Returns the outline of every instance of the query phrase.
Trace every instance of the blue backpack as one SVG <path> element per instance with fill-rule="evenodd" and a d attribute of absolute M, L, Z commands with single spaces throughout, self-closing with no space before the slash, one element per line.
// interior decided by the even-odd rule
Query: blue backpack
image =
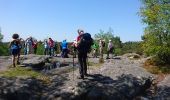
<path fill-rule="evenodd" d="M 15 50 L 19 49 L 19 46 L 17 42 L 15 40 L 11 46 L 11 50 Z"/>

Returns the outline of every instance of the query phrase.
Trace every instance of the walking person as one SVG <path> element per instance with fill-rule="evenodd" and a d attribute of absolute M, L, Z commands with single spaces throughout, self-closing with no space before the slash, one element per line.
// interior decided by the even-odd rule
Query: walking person
<path fill-rule="evenodd" d="M 17 58 L 17 64 L 19 64 L 19 62 L 20 50 L 19 52 L 20 46 L 19 48 L 20 44 L 19 35 L 15 33 L 16 34 L 13 34 L 12 38 L 14 39 L 10 42 L 9 47 L 11 50 L 12 57 L 12 61 L 13 67 L 16 67 L 15 60 L 16 62 L 16 56 Z"/>

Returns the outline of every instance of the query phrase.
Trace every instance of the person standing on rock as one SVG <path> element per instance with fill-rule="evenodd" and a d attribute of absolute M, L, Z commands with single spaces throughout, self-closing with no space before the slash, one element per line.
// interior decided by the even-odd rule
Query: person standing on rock
<path fill-rule="evenodd" d="M 20 51 L 19 53 L 20 46 L 19 48 L 20 44 L 19 35 L 15 33 L 16 34 L 13 34 L 12 38 L 14 39 L 10 42 L 9 47 L 11 49 L 11 53 L 13 57 L 12 58 L 13 67 L 16 67 L 15 61 L 16 55 L 17 57 L 17 64 L 19 64 L 19 57 L 20 53 L 19 55 Z"/>
<path fill-rule="evenodd" d="M 67 39 L 63 40 L 63 42 L 61 43 L 62 51 L 62 55 L 61 53 L 62 58 L 68 58 L 68 44 L 66 40 Z"/>
<path fill-rule="evenodd" d="M 107 55 L 106 59 L 109 59 L 109 54 L 112 54 L 112 59 L 113 57 L 113 48 L 114 50 L 113 44 L 111 40 L 110 39 L 108 44 L 107 51 Z"/>
<path fill-rule="evenodd" d="M 105 46 L 105 41 L 101 39 L 99 41 L 99 48 L 100 56 L 99 60 L 101 60 L 98 62 L 103 62 L 103 50 Z"/>
<path fill-rule="evenodd" d="M 48 46 L 49 44 L 49 52 L 50 56 L 54 56 L 54 42 L 51 37 L 50 39 L 49 37 Z"/>
<path fill-rule="evenodd" d="M 30 35 L 30 37 L 26 39 L 26 45 L 25 43 L 27 54 L 26 52 L 27 55 L 32 53 L 32 48 L 33 50 L 32 46 L 33 42 L 33 39 Z"/>
<path fill-rule="evenodd" d="M 88 53 L 90 48 L 92 44 L 91 42 L 94 40 L 92 39 L 90 34 L 88 33 L 84 33 L 84 31 L 80 29 L 79 28 L 77 32 L 78 32 L 77 42 L 77 46 L 76 44 L 75 46 L 77 50 L 78 56 L 78 60 L 80 64 L 79 71 L 80 75 L 81 76 L 77 78 L 84 79 L 84 75 L 87 76 L 88 75 L 87 72 L 87 60 L 86 62 L 87 58 L 87 53 Z"/>
<path fill-rule="evenodd" d="M 77 45 L 76 47 L 77 43 L 76 39 L 74 39 L 72 45 L 71 45 L 73 49 L 72 51 L 73 53 L 73 57 L 76 58 L 76 53 L 77 55 L 76 49 Z"/>
<path fill-rule="evenodd" d="M 43 45 L 44 45 L 44 55 L 48 55 L 49 47 L 48 42 L 45 38 Z"/>
<path fill-rule="evenodd" d="M 32 45 L 34 50 L 34 54 L 38 53 L 37 52 L 38 43 L 37 40 L 34 40 Z"/>

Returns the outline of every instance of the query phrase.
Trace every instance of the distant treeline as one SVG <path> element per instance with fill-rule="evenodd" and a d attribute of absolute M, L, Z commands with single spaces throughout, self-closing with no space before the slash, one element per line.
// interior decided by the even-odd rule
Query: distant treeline
<path fill-rule="evenodd" d="M 124 42 L 126 43 L 121 43 L 121 47 L 115 47 L 115 51 L 114 54 L 117 55 L 121 55 L 127 53 L 137 53 L 141 55 L 143 54 L 143 51 L 141 47 L 141 42 Z M 0 56 L 6 56 L 10 55 L 10 49 L 8 48 L 8 44 L 10 43 L 0 43 Z M 44 50 L 44 46 L 43 46 L 42 42 L 40 42 L 38 43 L 37 54 L 39 55 L 43 55 Z M 56 54 L 57 52 L 57 54 L 61 52 L 60 47 L 61 42 L 56 42 L 57 48 Z M 73 49 L 71 46 L 71 43 L 69 43 L 68 47 L 69 45 L 70 54 Z M 106 50 L 107 46 L 107 42 L 104 50 L 104 53 L 108 52 L 106 51 L 107 49 Z M 24 53 L 24 49 L 22 47 L 21 54 L 24 54 L 23 51 Z"/>

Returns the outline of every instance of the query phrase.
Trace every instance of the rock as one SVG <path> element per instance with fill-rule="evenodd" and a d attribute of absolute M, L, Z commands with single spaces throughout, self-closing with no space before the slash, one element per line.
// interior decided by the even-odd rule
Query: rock
<path fill-rule="evenodd" d="M 43 69 L 43 67 L 45 64 L 45 63 L 48 59 L 48 57 L 46 56 L 42 56 L 32 55 L 28 55 L 27 57 L 27 55 L 23 57 L 24 59 L 21 64 L 22 65 L 29 66 L 35 69 Z"/>
<path fill-rule="evenodd" d="M 166 76 L 164 80 L 160 82 L 157 86 L 156 96 L 153 98 L 156 100 L 170 100 L 170 75 Z"/>
<path fill-rule="evenodd" d="M 130 59 L 138 59 L 142 57 L 138 54 L 134 53 L 128 53 L 123 55 L 124 57 L 128 57 Z"/>

